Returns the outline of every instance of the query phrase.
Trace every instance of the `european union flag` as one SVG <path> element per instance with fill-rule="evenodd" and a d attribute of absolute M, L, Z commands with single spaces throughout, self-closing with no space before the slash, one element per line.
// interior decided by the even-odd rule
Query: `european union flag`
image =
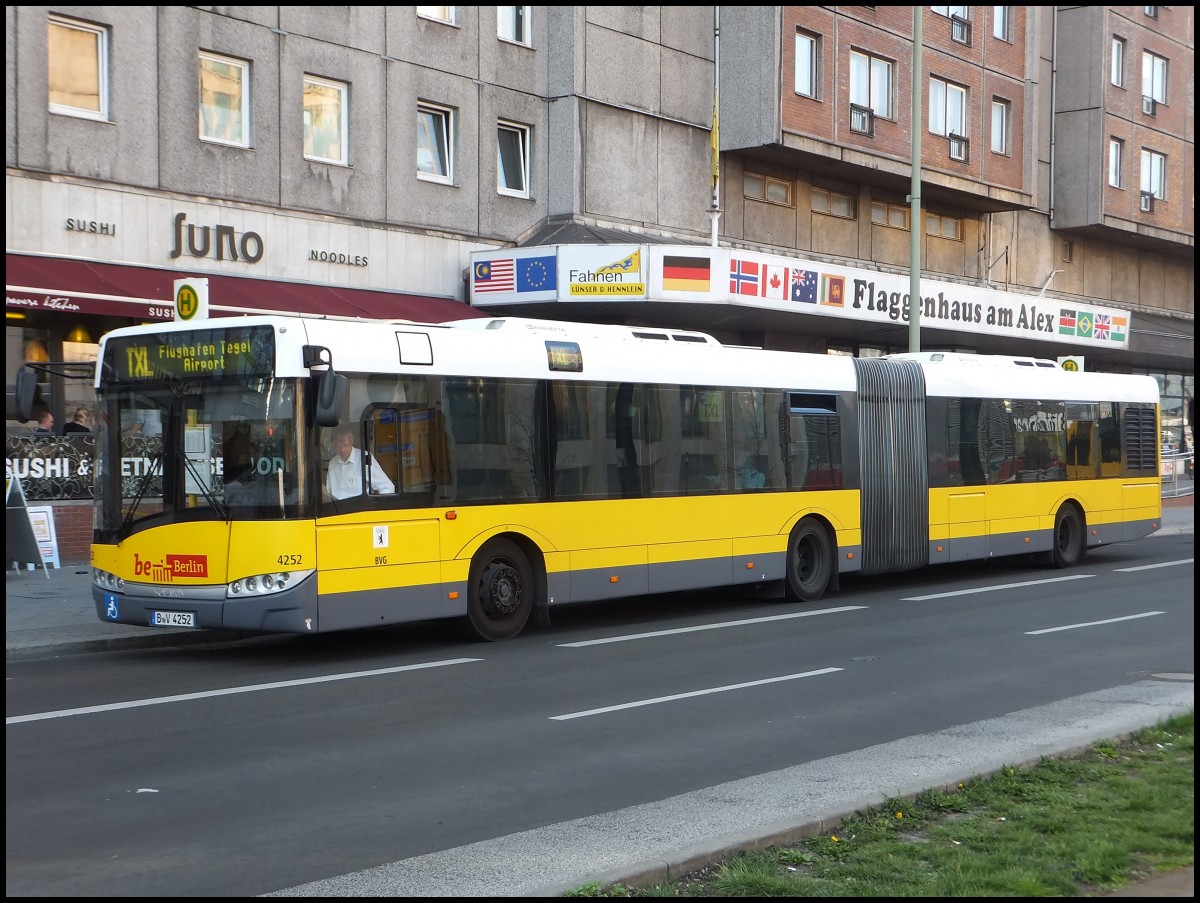
<path fill-rule="evenodd" d="M 525 258 L 516 260 L 516 293 L 556 290 L 556 258 L 553 254 L 548 256 Z"/>

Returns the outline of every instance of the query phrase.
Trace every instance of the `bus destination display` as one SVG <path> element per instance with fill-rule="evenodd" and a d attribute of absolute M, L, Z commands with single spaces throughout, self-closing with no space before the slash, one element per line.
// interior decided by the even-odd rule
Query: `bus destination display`
<path fill-rule="evenodd" d="M 106 346 L 105 367 L 110 379 L 119 383 L 136 383 L 176 378 L 208 378 L 260 376 L 270 376 L 274 368 L 274 332 L 270 326 L 200 329 L 183 332 L 111 339 Z"/>

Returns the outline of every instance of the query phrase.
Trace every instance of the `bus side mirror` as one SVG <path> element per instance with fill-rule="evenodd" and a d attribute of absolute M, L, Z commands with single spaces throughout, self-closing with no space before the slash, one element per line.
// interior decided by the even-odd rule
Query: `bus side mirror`
<path fill-rule="evenodd" d="M 316 418 L 318 426 L 331 427 L 338 425 L 348 390 L 348 378 L 332 370 L 320 371 L 316 376 Z"/>
<path fill-rule="evenodd" d="M 32 419 L 32 411 L 37 385 L 37 376 L 34 371 L 22 365 L 18 370 L 15 377 L 14 400 L 16 418 L 20 423 L 25 423 Z"/>

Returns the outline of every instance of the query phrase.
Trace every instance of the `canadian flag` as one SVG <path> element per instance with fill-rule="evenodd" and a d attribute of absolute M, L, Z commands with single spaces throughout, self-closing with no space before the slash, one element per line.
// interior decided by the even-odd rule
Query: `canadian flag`
<path fill-rule="evenodd" d="M 789 298 L 790 284 L 790 273 L 788 267 L 763 264 L 763 277 L 760 283 L 760 296 L 775 299 L 783 300 Z"/>

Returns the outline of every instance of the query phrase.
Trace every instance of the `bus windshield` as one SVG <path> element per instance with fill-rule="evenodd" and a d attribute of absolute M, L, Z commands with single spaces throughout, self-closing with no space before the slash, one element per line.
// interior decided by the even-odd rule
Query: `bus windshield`
<path fill-rule="evenodd" d="M 256 377 L 207 385 L 193 380 L 99 389 L 97 402 L 102 413 L 97 445 L 96 520 L 97 541 L 117 541 L 150 525 L 197 520 L 261 520 L 312 516 L 305 449 L 305 380 L 268 377 Z"/>

